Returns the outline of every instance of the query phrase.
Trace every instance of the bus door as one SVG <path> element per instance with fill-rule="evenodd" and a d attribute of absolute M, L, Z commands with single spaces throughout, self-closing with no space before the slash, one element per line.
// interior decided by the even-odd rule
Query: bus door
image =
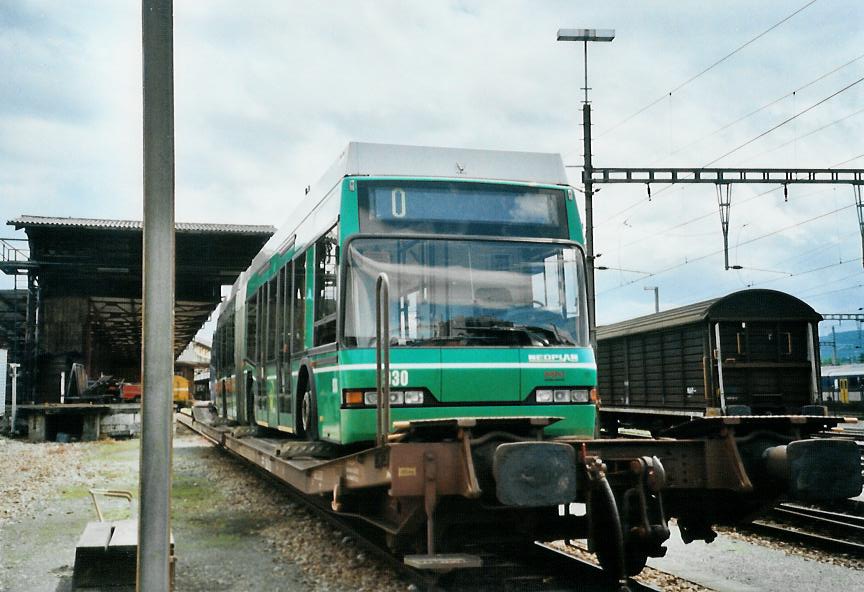
<path fill-rule="evenodd" d="M 283 380 L 278 406 L 278 424 L 292 430 L 295 424 L 294 414 L 299 362 L 305 350 L 305 333 L 306 263 L 306 252 L 284 267 L 284 291 L 286 295 L 283 299 L 283 328 L 282 361 L 281 372 Z"/>
<path fill-rule="evenodd" d="M 280 336 L 279 294 L 278 273 L 263 286 L 260 301 L 262 302 L 261 317 L 263 324 L 262 354 L 260 359 L 265 360 L 262 364 L 262 378 L 260 386 L 263 406 L 261 418 L 274 428 L 278 423 L 277 399 L 280 391 L 278 365 L 278 356 Z M 266 300 L 266 307 L 262 304 Z"/>

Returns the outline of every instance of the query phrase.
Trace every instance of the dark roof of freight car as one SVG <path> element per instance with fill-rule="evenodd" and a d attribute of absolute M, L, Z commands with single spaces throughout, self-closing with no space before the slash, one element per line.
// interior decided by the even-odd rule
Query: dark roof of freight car
<path fill-rule="evenodd" d="M 751 321 L 755 320 L 800 321 L 822 321 L 821 315 L 800 299 L 780 291 L 761 289 L 749 289 L 740 291 L 721 297 L 609 325 L 597 327 L 597 339 L 606 339 L 628 335 L 667 329 L 702 321 Z"/>

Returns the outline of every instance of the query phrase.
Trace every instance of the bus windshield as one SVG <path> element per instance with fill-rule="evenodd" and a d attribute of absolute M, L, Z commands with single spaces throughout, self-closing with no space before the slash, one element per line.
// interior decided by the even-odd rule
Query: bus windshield
<path fill-rule="evenodd" d="M 390 340 L 392 345 L 445 347 L 487 346 L 536 347 L 563 346 L 584 346 L 587 342 L 587 322 L 584 304 L 584 267 L 582 253 L 574 247 L 557 244 L 473 240 L 358 238 L 350 243 L 346 259 L 347 279 L 344 297 L 343 343 L 348 346 L 371 347 L 375 342 L 375 286 L 378 275 L 384 271 L 390 279 Z"/>

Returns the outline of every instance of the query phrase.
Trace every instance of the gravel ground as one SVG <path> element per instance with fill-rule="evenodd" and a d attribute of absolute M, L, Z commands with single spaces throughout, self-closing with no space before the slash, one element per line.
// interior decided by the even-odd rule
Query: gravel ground
<path fill-rule="evenodd" d="M 200 476 L 201 480 L 219 488 L 220 507 L 248 508 L 259 515 L 257 532 L 270 551 L 279 561 L 274 560 L 274 570 L 280 570 L 289 565 L 296 569 L 305 588 L 317 592 L 341 592 L 358 591 L 405 592 L 409 585 L 399 579 L 386 567 L 360 550 L 340 532 L 330 527 L 290 499 L 279 485 L 271 482 L 229 455 L 216 449 L 197 435 L 189 435 L 182 438 L 192 438 L 207 448 L 184 459 L 175 450 L 175 470 L 186 475 Z M 214 521 L 218 521 L 219 508 L 212 511 Z M 208 461 L 203 463 L 199 460 L 201 453 Z M 180 428 L 184 433 L 190 434 L 185 428 Z M 212 507 L 212 500 L 208 500 L 207 505 Z"/>
<path fill-rule="evenodd" d="M 830 560 L 830 555 L 819 553 L 791 553 L 774 541 L 735 536 L 720 531 L 715 541 L 710 544 L 699 541 L 684 545 L 676 525 L 671 524 L 672 536 L 666 544 L 668 551 L 665 557 L 649 559 L 649 566 L 678 575 L 708 588 L 723 592 L 782 592 L 812 590 L 864 590 L 864 573 L 854 565 Z"/>
<path fill-rule="evenodd" d="M 350 541 L 295 504 L 276 486 L 182 427 L 175 436 L 172 511 L 172 526 L 178 560 L 175 587 L 178 592 L 253 591 L 341 592 L 360 591 L 405 592 L 410 587 L 373 558 L 367 557 Z M 0 592 L 55 592 L 71 575 L 75 544 L 87 521 L 96 520 L 87 489 L 94 487 L 129 489 L 137 494 L 138 440 L 104 441 L 69 444 L 34 444 L 0 438 Z M 124 518 L 130 511 L 122 502 L 105 503 L 107 518 Z"/>
<path fill-rule="evenodd" d="M 178 560 L 176 582 L 177 592 L 232 591 L 264 591 L 337 592 L 360 591 L 405 592 L 411 588 L 386 567 L 290 499 L 282 489 L 205 440 L 181 427 L 175 437 L 172 515 Z M 59 583 L 70 578 L 76 541 L 86 523 L 96 518 L 87 492 L 91 487 L 125 488 L 137 493 L 138 440 L 104 441 L 72 444 L 43 443 L 37 444 L 0 438 L 0 591 L 55 592 Z M 788 578 L 787 589 L 804 589 L 795 586 L 795 570 L 825 572 L 825 576 L 850 573 L 854 583 L 864 569 L 863 560 L 815 552 L 802 547 L 724 528 L 720 537 L 741 554 L 741 549 L 752 549 L 790 565 L 774 579 Z M 649 566 L 638 579 L 674 592 L 701 592 L 717 588 L 708 588 Z M 709 545 L 704 551 L 692 544 L 682 550 L 687 566 L 696 566 L 704 554 L 707 566 L 718 561 L 721 546 Z M 124 518 L 130 510 L 117 501 L 106 503 L 108 518 Z M 578 549 L 573 552 L 589 560 L 594 556 Z"/>
<path fill-rule="evenodd" d="M 647 566 L 635 579 L 642 583 L 654 585 L 667 592 L 711 592 L 711 589 L 668 573 Z M 588 551 L 584 544 L 579 540 L 575 546 L 566 546 L 562 540 L 551 544 L 556 548 L 597 565 L 596 556 Z"/>
<path fill-rule="evenodd" d="M 732 528 L 717 528 L 717 532 L 733 539 L 783 551 L 784 553 L 831 565 L 835 565 L 858 570 L 864 570 L 864 559 L 844 554 L 829 553 L 825 551 L 817 551 L 803 545 L 787 542 L 753 533 L 743 530 L 739 530 Z M 861 588 L 864 589 L 864 583 Z"/>

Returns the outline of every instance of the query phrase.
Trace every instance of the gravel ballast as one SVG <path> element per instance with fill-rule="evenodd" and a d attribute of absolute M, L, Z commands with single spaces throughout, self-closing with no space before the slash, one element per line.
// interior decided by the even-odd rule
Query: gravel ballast
<path fill-rule="evenodd" d="M 184 428 L 178 428 L 174 441 L 172 523 L 177 559 L 175 589 L 179 592 L 240 591 L 272 591 L 323 592 L 364 591 L 404 592 L 410 587 L 372 557 L 368 557 L 355 544 L 292 501 L 281 488 Z M 55 592 L 59 584 L 71 577 L 75 544 L 87 522 L 97 520 L 88 492 L 90 488 L 128 489 L 137 497 L 139 440 L 103 441 L 68 444 L 47 443 L 35 444 L 0 437 L 0 592 Z M 107 519 L 128 517 L 130 510 L 125 502 L 107 500 L 104 504 Z"/>

